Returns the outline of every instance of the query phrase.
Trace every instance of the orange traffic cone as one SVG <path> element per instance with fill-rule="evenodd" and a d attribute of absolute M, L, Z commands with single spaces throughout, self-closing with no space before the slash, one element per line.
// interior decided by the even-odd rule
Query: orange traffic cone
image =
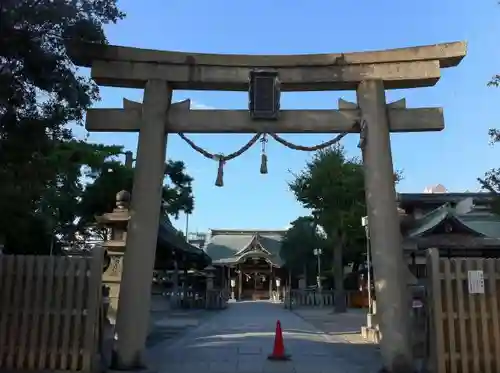
<path fill-rule="evenodd" d="M 281 325 L 280 321 L 278 319 L 276 326 L 274 345 L 273 351 L 271 355 L 267 356 L 269 360 L 276 360 L 283 361 L 290 360 L 290 356 L 286 354 L 285 355 L 285 350 L 282 332 Z"/>

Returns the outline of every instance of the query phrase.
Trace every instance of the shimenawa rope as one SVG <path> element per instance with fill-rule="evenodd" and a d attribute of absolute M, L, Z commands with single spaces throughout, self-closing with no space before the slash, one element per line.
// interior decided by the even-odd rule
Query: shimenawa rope
<path fill-rule="evenodd" d="M 261 138 L 262 146 L 261 164 L 260 171 L 263 175 L 267 173 L 267 156 L 265 152 L 265 145 L 267 142 L 266 133 L 257 133 L 243 146 L 238 150 L 228 155 L 218 154 L 211 153 L 197 145 L 183 133 L 177 134 L 193 149 L 205 157 L 214 160 L 218 161 L 218 170 L 215 185 L 219 187 L 223 187 L 223 176 L 225 163 L 243 154 L 248 150 Z M 334 145 L 344 138 L 349 133 L 347 132 L 340 134 L 333 139 L 314 146 L 306 146 L 293 144 L 274 133 L 268 133 L 275 141 L 293 150 L 304 151 L 318 151 Z M 356 128 L 359 127 L 359 123 L 357 123 L 352 127 Z"/>

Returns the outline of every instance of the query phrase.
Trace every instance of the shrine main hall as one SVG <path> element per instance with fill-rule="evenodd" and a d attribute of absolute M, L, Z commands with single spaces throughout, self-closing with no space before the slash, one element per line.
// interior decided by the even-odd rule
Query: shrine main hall
<path fill-rule="evenodd" d="M 271 299 L 279 293 L 283 280 L 284 273 L 281 268 L 283 261 L 280 257 L 281 242 L 286 230 L 242 230 L 212 229 L 205 241 L 204 250 L 212 260 L 212 265 L 219 268 L 221 275 L 221 287 L 231 288 L 234 299 L 241 300 L 248 300 Z"/>

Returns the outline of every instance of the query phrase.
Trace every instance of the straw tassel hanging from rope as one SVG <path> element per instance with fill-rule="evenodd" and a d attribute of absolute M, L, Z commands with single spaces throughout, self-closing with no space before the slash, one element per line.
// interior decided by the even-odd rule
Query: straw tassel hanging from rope
<path fill-rule="evenodd" d="M 267 160 L 266 147 L 266 143 L 268 142 L 267 135 L 263 134 L 262 138 L 260 139 L 261 145 L 261 158 L 260 173 L 263 174 L 267 174 L 268 172 Z"/>
<path fill-rule="evenodd" d="M 223 187 L 224 185 L 223 177 L 224 175 L 224 171 L 225 159 L 223 155 L 219 155 L 215 158 L 218 162 L 217 179 L 216 177 L 215 185 L 218 187 Z"/>

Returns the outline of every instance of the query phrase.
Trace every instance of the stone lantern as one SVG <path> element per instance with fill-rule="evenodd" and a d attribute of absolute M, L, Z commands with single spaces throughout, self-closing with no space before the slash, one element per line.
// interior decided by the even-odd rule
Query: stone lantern
<path fill-rule="evenodd" d="M 211 309 L 217 308 L 220 302 L 219 298 L 214 291 L 214 280 L 216 268 L 211 265 L 205 267 L 204 272 L 206 279 L 205 304 L 205 309 Z"/>
<path fill-rule="evenodd" d="M 214 280 L 216 268 L 211 265 L 210 265 L 206 267 L 205 266 L 204 273 L 205 271 L 206 281 L 206 290 L 213 290 L 214 286 Z"/>
<path fill-rule="evenodd" d="M 117 193 L 116 198 L 116 206 L 112 212 L 104 214 L 100 216 L 96 216 L 96 220 L 99 226 L 107 228 L 108 232 L 107 239 L 102 245 L 105 251 L 105 268 L 103 272 L 103 284 L 109 287 L 109 296 L 110 308 L 115 312 L 117 311 L 120 288 L 123 270 L 123 262 L 126 245 L 128 223 L 130 218 L 129 206 L 131 197 L 129 192 L 123 190 Z"/>

